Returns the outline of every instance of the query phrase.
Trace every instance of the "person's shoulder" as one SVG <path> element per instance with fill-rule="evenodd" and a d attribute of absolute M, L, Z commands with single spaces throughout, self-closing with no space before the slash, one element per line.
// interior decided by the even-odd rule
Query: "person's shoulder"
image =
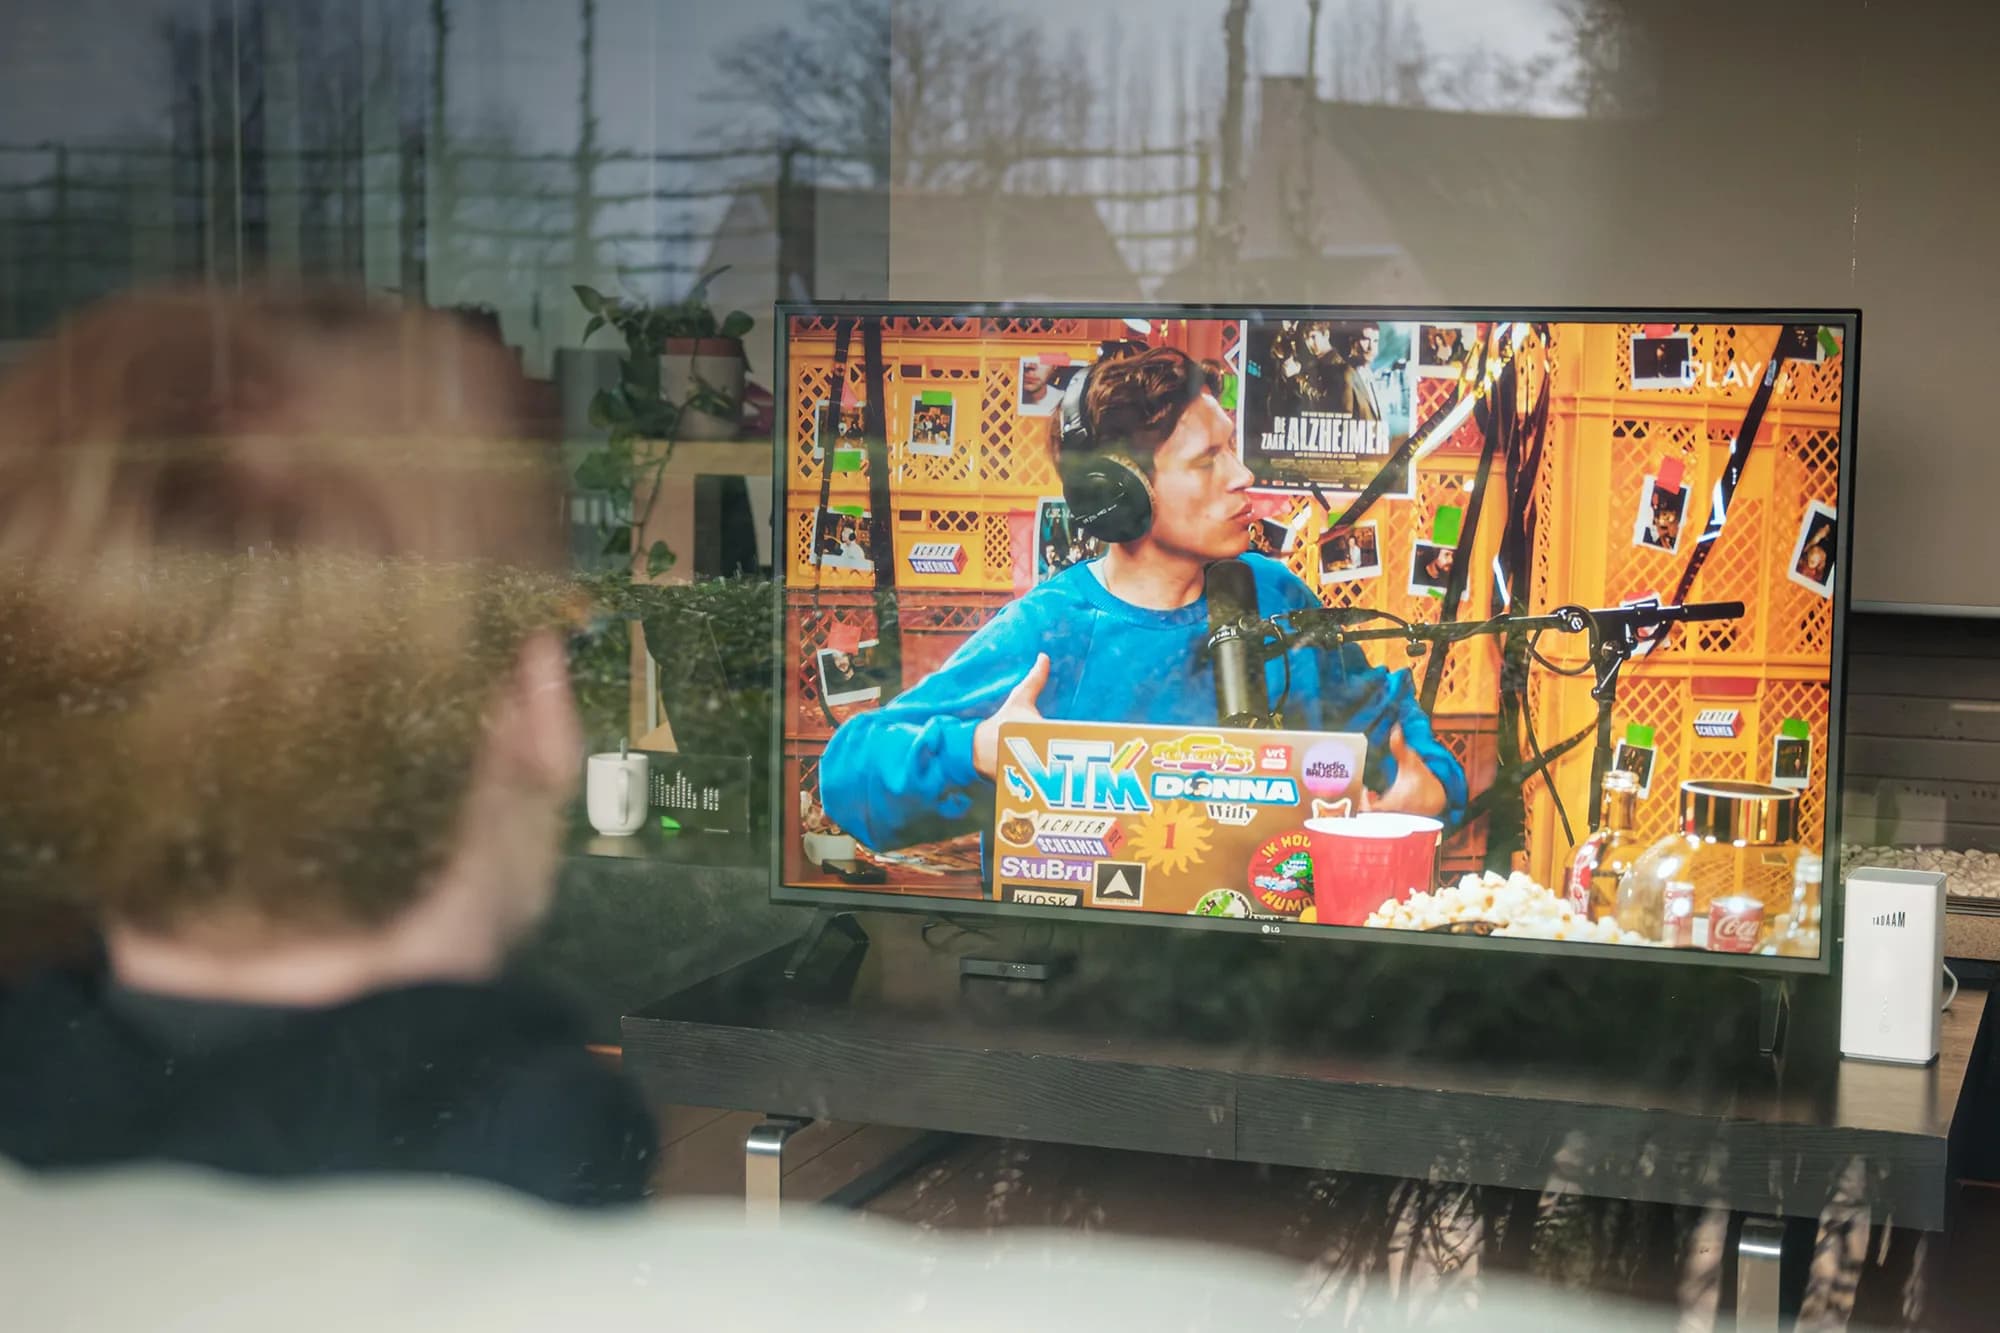
<path fill-rule="evenodd" d="M 645 1195 L 658 1150 L 658 1126 L 637 1087 L 629 1078 L 581 1047 L 549 1048 L 505 1071 L 492 1091 L 477 1155 L 495 1179 L 552 1202 L 589 1206 L 635 1201 Z"/>
<path fill-rule="evenodd" d="M 395 1092 L 396 1104 L 428 1115 L 443 1107 L 452 1111 L 449 1128 L 409 1126 L 433 1136 L 433 1157 L 422 1166 L 495 1181 L 554 1202 L 589 1205 L 634 1200 L 643 1194 L 657 1146 L 657 1127 L 635 1084 L 585 1048 L 586 1032 L 571 1007 L 533 981 L 510 975 L 489 983 L 421 986 L 379 995 L 349 1018 L 355 1027 L 370 1028 L 389 1020 L 401 1021 L 420 1045 L 404 1054 L 421 1059 L 421 1074 L 406 1070 Z"/>
<path fill-rule="evenodd" d="M 1054 621 L 1067 621 L 1080 614 L 1086 614 L 1094 605 L 1093 590 L 1100 586 L 1091 561 L 1085 560 L 1068 566 L 1043 580 L 1008 604 L 996 619 L 1004 617 L 1018 623 L 1042 625 Z"/>

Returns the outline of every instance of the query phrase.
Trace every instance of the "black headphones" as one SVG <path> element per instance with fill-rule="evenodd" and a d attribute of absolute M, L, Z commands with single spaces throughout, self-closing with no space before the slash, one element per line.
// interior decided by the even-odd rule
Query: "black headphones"
<path fill-rule="evenodd" d="M 1124 453 L 1100 448 L 1085 418 L 1084 397 L 1094 363 L 1073 374 L 1065 387 L 1060 406 L 1060 467 L 1071 523 L 1084 534 L 1113 545 L 1140 539 L 1150 530 L 1154 509 L 1154 492 L 1149 479 L 1140 466 Z"/>

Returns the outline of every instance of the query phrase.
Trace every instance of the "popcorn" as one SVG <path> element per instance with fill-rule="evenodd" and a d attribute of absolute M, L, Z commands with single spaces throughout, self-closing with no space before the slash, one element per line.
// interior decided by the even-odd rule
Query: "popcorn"
<path fill-rule="evenodd" d="M 1515 938 L 1643 945 L 1654 943 L 1639 934 L 1621 929 L 1612 917 L 1593 921 L 1577 912 L 1568 900 L 1517 871 L 1503 878 L 1490 870 L 1482 875 L 1466 874 L 1456 883 L 1431 892 L 1416 892 L 1405 900 L 1388 899 L 1364 921 L 1368 927 L 1425 931 L 1467 922 L 1491 922 L 1494 935 Z"/>

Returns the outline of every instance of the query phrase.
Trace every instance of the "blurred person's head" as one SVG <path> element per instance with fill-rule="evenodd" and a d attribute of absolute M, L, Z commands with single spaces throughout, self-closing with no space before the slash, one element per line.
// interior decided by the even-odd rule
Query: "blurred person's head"
<path fill-rule="evenodd" d="M 313 1004 L 405 981 L 486 976 L 546 904 L 582 742 L 557 625 L 563 596 L 559 493 L 546 449 L 520 437 L 520 379 L 505 348 L 450 316 L 370 304 L 356 293 L 174 289 L 113 299 L 71 320 L 0 381 L 0 814 L 0 872 L 83 897 L 100 918 L 113 971 L 141 988 Z"/>

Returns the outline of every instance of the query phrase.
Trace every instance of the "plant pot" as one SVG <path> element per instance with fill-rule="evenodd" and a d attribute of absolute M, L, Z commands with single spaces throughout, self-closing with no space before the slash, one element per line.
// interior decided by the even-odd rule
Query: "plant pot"
<path fill-rule="evenodd" d="M 667 339 L 661 359 L 661 394 L 668 403 L 683 404 L 696 389 L 698 379 L 739 405 L 743 398 L 746 364 L 741 342 L 733 338 Z M 733 440 L 739 433 L 739 420 L 690 409 L 681 416 L 677 437 L 682 440 Z"/>

